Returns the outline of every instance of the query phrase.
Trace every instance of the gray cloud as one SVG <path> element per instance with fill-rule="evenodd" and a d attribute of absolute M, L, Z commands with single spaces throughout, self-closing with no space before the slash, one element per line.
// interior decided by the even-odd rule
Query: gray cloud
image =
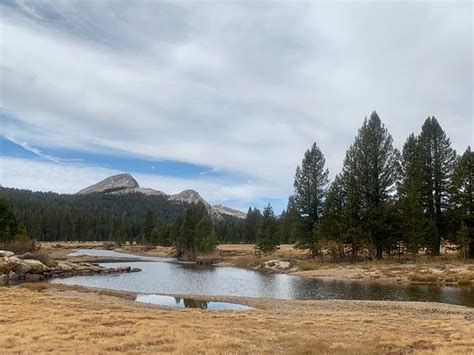
<path fill-rule="evenodd" d="M 155 159 L 170 159 L 245 173 L 257 182 L 251 198 L 269 197 L 263 186 L 270 185 L 281 199 L 291 191 L 293 172 L 305 151 L 315 139 L 325 153 L 332 174 L 339 172 L 344 154 L 365 115 L 376 108 L 400 147 L 411 131 L 418 132 L 423 120 L 430 114 L 437 117 L 459 151 L 472 143 L 473 132 L 472 3 L 468 2 L 333 2 L 260 2 L 221 3 L 211 2 L 97 1 L 18 1 L 2 5 L 1 108 L 21 120 L 21 124 L 3 127 L 4 134 L 39 147 L 64 147 L 87 150 L 112 150 Z"/>

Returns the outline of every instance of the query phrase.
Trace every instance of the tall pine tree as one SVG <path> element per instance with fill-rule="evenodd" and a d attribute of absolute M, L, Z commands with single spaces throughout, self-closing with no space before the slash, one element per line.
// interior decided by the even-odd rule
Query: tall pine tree
<path fill-rule="evenodd" d="M 302 164 L 297 166 L 294 183 L 295 192 L 294 197 L 294 202 L 299 213 L 303 218 L 304 223 L 303 228 L 298 238 L 296 246 L 303 249 L 308 249 L 313 257 L 317 255 L 319 247 L 316 230 L 319 219 L 321 217 L 327 188 L 329 181 L 328 176 L 329 172 L 325 165 L 325 159 L 323 154 L 316 143 L 313 143 L 312 147 L 305 152 Z"/>
<path fill-rule="evenodd" d="M 412 133 L 407 139 L 403 148 L 401 162 L 401 178 L 397 187 L 398 197 L 398 201 L 397 205 L 402 219 L 402 225 L 403 239 L 409 251 L 415 254 L 418 253 L 419 249 L 425 246 L 428 241 L 432 240 L 436 232 L 433 222 L 425 216 L 421 201 L 422 183 L 421 147 L 417 137 Z"/>
<path fill-rule="evenodd" d="M 422 178 L 421 195 L 421 199 L 426 215 L 436 224 L 436 232 L 429 242 L 432 255 L 440 255 L 441 237 L 446 237 L 447 233 L 445 214 L 449 199 L 450 183 L 456 156 L 456 152 L 451 147 L 450 141 L 441 127 L 435 117 L 428 117 L 423 124 L 421 133 L 419 137 L 421 159 L 421 174 Z"/>
<path fill-rule="evenodd" d="M 451 205 L 454 210 L 457 224 L 457 231 L 458 241 L 464 251 L 463 255 L 466 255 L 470 258 L 474 258 L 474 198 L 474 153 L 469 146 L 461 157 L 457 160 L 454 168 L 454 172 L 452 180 L 452 190 Z"/>
<path fill-rule="evenodd" d="M 390 220 L 393 220 L 392 198 L 395 185 L 398 175 L 399 153 L 393 146 L 393 139 L 375 111 L 373 111 L 369 119 L 365 119 L 363 124 L 359 131 L 354 143 L 346 154 L 342 178 L 347 192 L 347 207 L 351 225 L 350 230 L 358 236 L 362 233 L 368 248 L 372 256 L 378 259 L 382 258 L 384 248 L 390 248 L 392 241 L 388 237 L 393 231 Z"/>

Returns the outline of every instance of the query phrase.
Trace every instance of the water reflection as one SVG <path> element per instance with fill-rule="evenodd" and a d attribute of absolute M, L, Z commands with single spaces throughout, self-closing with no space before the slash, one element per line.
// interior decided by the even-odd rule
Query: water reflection
<path fill-rule="evenodd" d="M 190 298 L 181 298 L 168 296 L 164 296 L 152 294 L 139 294 L 136 298 L 137 302 L 153 304 L 165 306 L 175 308 L 195 308 L 199 309 L 220 310 L 238 310 L 249 309 L 251 308 L 244 305 L 232 303 L 222 302 L 207 301 L 194 299 Z"/>
<path fill-rule="evenodd" d="M 344 281 L 309 279 L 282 274 L 270 275 L 254 271 L 231 267 L 220 267 L 198 266 L 190 264 L 179 264 L 166 259 L 155 258 L 154 261 L 133 262 L 133 266 L 141 268 L 143 272 L 117 275 L 83 276 L 53 280 L 53 282 L 104 288 L 144 293 L 178 294 L 185 295 L 218 295 L 260 297 L 288 299 L 335 299 L 422 301 L 439 302 L 457 304 L 474 307 L 474 287 L 466 287 L 462 288 L 419 285 L 386 284 L 355 281 Z M 107 268 L 131 264 L 123 263 L 107 263 Z M 94 250 L 95 256 L 104 251 Z M 107 251 L 109 256 L 114 256 L 113 252 Z"/>

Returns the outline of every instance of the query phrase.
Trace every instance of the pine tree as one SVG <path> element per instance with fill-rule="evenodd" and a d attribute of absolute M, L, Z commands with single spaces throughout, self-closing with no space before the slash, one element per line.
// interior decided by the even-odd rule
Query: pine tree
<path fill-rule="evenodd" d="M 365 119 L 363 125 L 359 130 L 355 141 L 346 154 L 342 178 L 347 194 L 347 211 L 349 219 L 349 230 L 356 235 L 363 234 L 368 247 L 373 257 L 381 259 L 384 248 L 390 248 L 391 240 L 385 236 L 392 229 L 388 222 L 393 220 L 393 211 L 390 205 L 395 185 L 398 175 L 399 153 L 393 146 L 393 139 L 374 110 L 369 119 Z"/>
<path fill-rule="evenodd" d="M 263 209 L 263 216 L 258 228 L 257 236 L 255 246 L 255 251 L 257 255 L 273 252 L 279 245 L 276 227 L 276 218 L 274 214 L 273 208 L 269 205 Z"/>
<path fill-rule="evenodd" d="M 217 244 L 214 229 L 210 218 L 207 214 L 203 216 L 196 226 L 194 245 L 195 251 L 199 253 L 204 253 L 204 254 L 213 252 L 215 249 Z"/>
<path fill-rule="evenodd" d="M 419 137 L 421 160 L 421 174 L 422 178 L 421 199 L 426 215 L 436 224 L 436 232 L 434 236 L 430 241 L 430 247 L 432 255 L 440 255 L 441 237 L 446 237 L 447 233 L 444 217 L 446 212 L 449 198 L 450 182 L 456 157 L 456 152 L 451 147 L 450 141 L 441 127 L 435 117 L 428 117 L 423 124 L 421 133 Z"/>
<path fill-rule="evenodd" d="M 294 202 L 299 214 L 303 217 L 304 225 L 303 223 L 304 230 L 301 231 L 296 244 L 297 248 L 308 249 L 313 257 L 317 255 L 319 247 L 317 245 L 315 237 L 318 221 L 321 216 L 326 192 L 329 181 L 328 176 L 329 172 L 325 165 L 325 158 L 316 143 L 313 143 L 312 147 L 305 152 L 302 164 L 297 166 L 294 183 L 295 192 L 294 197 Z"/>
<path fill-rule="evenodd" d="M 0 242 L 8 242 L 12 240 L 14 236 L 18 233 L 19 228 L 19 224 L 18 222 L 12 206 L 8 200 L 0 196 Z"/>
<path fill-rule="evenodd" d="M 433 238 L 436 232 L 435 227 L 432 221 L 425 217 L 421 201 L 422 181 L 421 147 L 416 136 L 411 134 L 404 145 L 402 153 L 401 164 L 401 178 L 397 186 L 398 198 L 398 208 L 400 212 L 402 221 L 403 238 L 409 251 L 415 254 L 418 253 L 419 249 L 425 246 L 427 242 Z"/>
<path fill-rule="evenodd" d="M 362 206 L 361 187 L 358 180 L 357 173 L 357 166 L 358 162 L 356 158 L 357 148 L 356 143 L 353 143 L 346 152 L 341 175 L 341 179 L 342 195 L 344 199 L 344 206 L 343 210 L 344 218 L 351 245 L 352 257 L 353 261 L 357 259 L 358 252 L 361 246 L 363 234 L 362 229 Z"/>
<path fill-rule="evenodd" d="M 340 258 L 344 257 L 344 243 L 346 240 L 348 226 L 346 222 L 345 214 L 345 209 L 346 197 L 344 192 L 342 179 L 340 175 L 338 175 L 329 188 L 325 202 L 323 214 L 320 223 L 320 232 L 325 239 L 330 241 L 329 246 L 332 255 L 335 259 L 338 255 Z"/>
<path fill-rule="evenodd" d="M 460 158 L 456 161 L 452 181 L 452 193 L 450 203 L 454 211 L 454 215 L 458 226 L 458 242 L 462 242 L 466 251 L 466 255 L 470 258 L 474 258 L 474 186 L 474 153 L 469 146 Z"/>
<path fill-rule="evenodd" d="M 247 214 L 247 218 L 245 219 L 244 226 L 243 238 L 246 243 L 255 243 L 257 232 L 258 226 L 262 217 L 260 210 L 256 208 L 253 208 L 253 210 L 250 206 Z"/>
<path fill-rule="evenodd" d="M 289 196 L 286 212 L 286 218 L 288 221 L 288 229 L 289 233 L 288 240 L 291 243 L 295 243 L 302 232 L 303 228 L 303 222 L 295 203 L 294 196 Z"/>
<path fill-rule="evenodd" d="M 151 210 L 148 210 L 145 216 L 145 220 L 143 225 L 143 229 L 142 231 L 144 239 L 146 242 L 150 242 L 151 240 L 153 230 L 155 226 L 155 223 L 153 213 Z"/>

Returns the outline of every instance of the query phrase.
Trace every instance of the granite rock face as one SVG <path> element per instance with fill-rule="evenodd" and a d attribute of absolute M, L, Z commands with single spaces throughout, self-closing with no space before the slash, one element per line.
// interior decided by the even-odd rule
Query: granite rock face
<path fill-rule="evenodd" d="M 78 192 L 78 194 L 85 194 L 107 192 L 111 192 L 129 189 L 139 188 L 139 185 L 135 179 L 129 174 L 119 174 L 107 178 L 101 181 Z"/>

